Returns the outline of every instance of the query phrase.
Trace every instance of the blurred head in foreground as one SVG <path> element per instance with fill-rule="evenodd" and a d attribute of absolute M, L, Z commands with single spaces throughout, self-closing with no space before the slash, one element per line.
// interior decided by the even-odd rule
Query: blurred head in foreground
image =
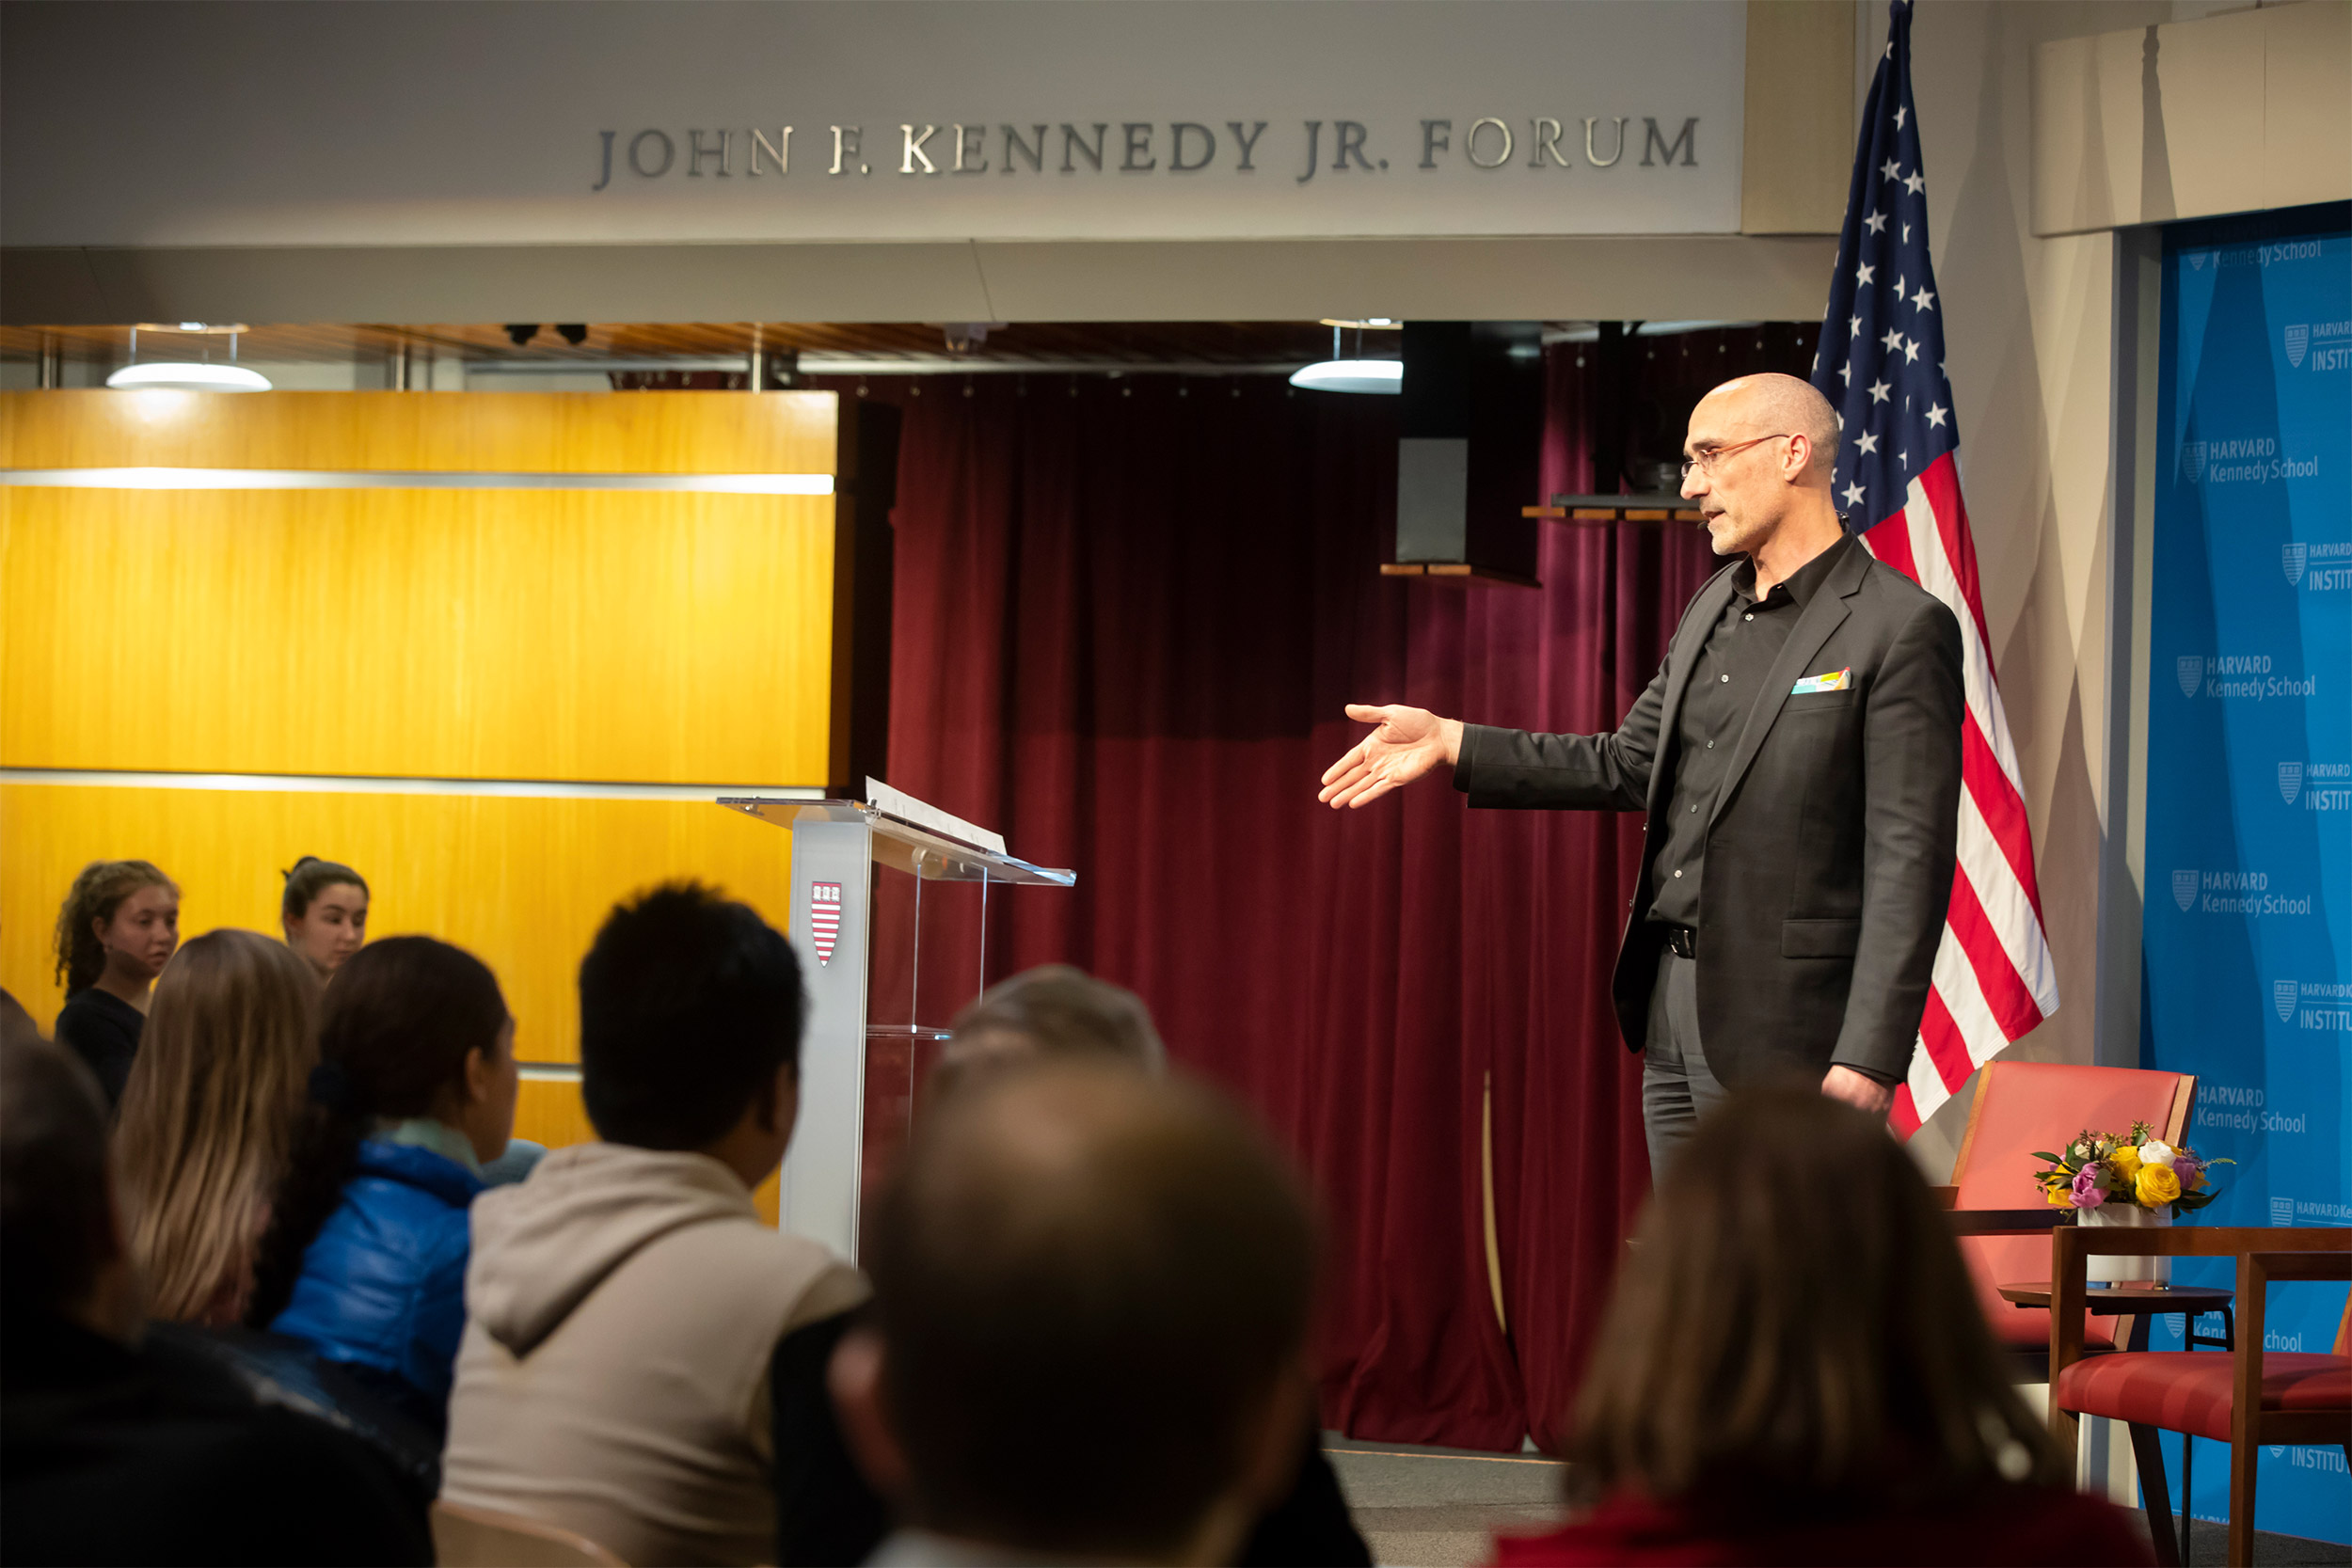
<path fill-rule="evenodd" d="M 872 1325 L 850 1336 L 834 1365 L 834 1389 L 860 1463 L 920 1529 L 1001 1550 L 1130 1563 L 1228 1561 L 1261 1508 L 1288 1483 L 1307 1410 L 1303 1358 L 1317 1248 L 1304 1194 L 1275 1149 L 1241 1114 L 1201 1086 L 1150 1078 L 1119 1062 L 1057 1059 L 1009 1066 L 972 1080 L 919 1121 L 904 1164 L 882 1206 L 869 1248 L 878 1303 Z"/>
<path fill-rule="evenodd" d="M 62 1319 L 112 1337 L 127 1338 L 137 1329 L 141 1311 L 116 1209 L 108 1152 L 107 1113 L 96 1081 L 85 1064 L 63 1048 L 12 1035 L 0 1040 L 0 1291 L 5 1291 L 5 1321 L 14 1327 L 38 1318 Z"/>
<path fill-rule="evenodd" d="M 1700 1127 L 1658 1190 L 1621 1273 L 1579 1402 L 1568 1454 L 1588 1495 L 1631 1493 L 1725 1520 L 1823 1519 L 1954 1503 L 2005 1481 L 2070 1484 L 2048 1436 L 2014 1393 L 1946 1221 L 1910 1157 L 1880 1123 L 1804 1085 L 1744 1091 Z"/>
<path fill-rule="evenodd" d="M 1154 1076 L 1166 1072 L 1167 1052 L 1143 1002 L 1133 992 L 1065 964 L 1044 964 L 1022 972 L 992 987 L 954 1019 L 952 1035 L 942 1055 L 936 1086 L 949 1087 L 988 1068 L 1035 1056 L 1079 1057 L 1122 1062 Z"/>

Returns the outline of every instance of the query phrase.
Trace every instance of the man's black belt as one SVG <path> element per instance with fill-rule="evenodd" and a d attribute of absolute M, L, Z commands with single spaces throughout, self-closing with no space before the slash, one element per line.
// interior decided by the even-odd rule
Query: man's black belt
<path fill-rule="evenodd" d="M 1695 958 L 1697 934 L 1694 928 L 1677 925 L 1670 925 L 1665 927 L 1665 944 L 1668 950 L 1679 957 L 1686 958 Z"/>

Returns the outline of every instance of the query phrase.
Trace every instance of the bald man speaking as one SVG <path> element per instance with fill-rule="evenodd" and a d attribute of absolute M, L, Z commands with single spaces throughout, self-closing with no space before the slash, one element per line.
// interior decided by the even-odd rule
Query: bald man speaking
<path fill-rule="evenodd" d="M 1350 705 L 1349 718 L 1378 726 L 1324 775 L 1323 801 L 1357 809 L 1446 763 L 1473 806 L 1645 812 L 1645 851 L 1613 984 L 1614 1005 L 1628 1048 L 1644 1052 L 1643 1112 L 1654 1175 L 1727 1087 L 1796 1071 L 1819 1080 L 1822 1092 L 1878 1115 L 1888 1110 L 1915 1042 L 1953 880 L 1964 701 L 1961 632 L 1953 612 L 1846 533 L 1830 488 L 1839 425 L 1831 404 L 1804 380 L 1770 373 L 1726 382 L 1699 402 L 1689 421 L 1681 495 L 1698 504 L 1717 555 L 1735 558 L 1696 594 L 1672 637 L 1664 662 L 1614 733 L 1588 736 L 1537 734 L 1470 724 L 1407 706 Z"/>

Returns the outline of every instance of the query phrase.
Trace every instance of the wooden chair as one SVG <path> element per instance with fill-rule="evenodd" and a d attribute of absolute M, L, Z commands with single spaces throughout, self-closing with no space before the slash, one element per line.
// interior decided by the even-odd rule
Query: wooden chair
<path fill-rule="evenodd" d="M 2197 1086 L 2193 1074 L 2060 1064 L 1994 1061 L 1982 1067 L 1952 1173 L 1951 1206 L 1958 1211 L 2015 1209 L 2044 1204 L 2043 1195 L 2032 1180 L 2034 1151 L 2057 1151 L 2085 1128 L 2122 1133 L 2136 1121 L 2148 1122 L 2167 1143 L 2179 1144 L 2190 1123 Z M 1996 1338 L 2027 1367 L 2024 1381 L 2039 1381 L 2050 1334 L 2048 1310 L 2018 1307 L 1999 1297 L 1999 1285 L 2047 1278 L 2052 1260 L 2046 1235 L 1963 1234 L 1960 1244 L 1972 1275 L 1984 1315 Z M 2114 1319 L 2092 1322 L 2088 1343 L 2098 1351 L 2113 1347 Z"/>
<path fill-rule="evenodd" d="M 625 1568 L 624 1560 L 584 1536 L 540 1521 L 497 1511 L 437 1500 L 431 1509 L 431 1527 L 437 1562 L 444 1568 Z"/>
<path fill-rule="evenodd" d="M 2160 1230 L 2063 1227 L 2054 1233 L 2049 1354 L 2052 1430 L 2066 1452 L 2074 1453 L 2081 1416 L 2104 1417 L 2127 1423 L 2138 1466 L 2152 1538 L 2160 1564 L 2180 1562 L 2157 1432 L 2169 1429 L 2231 1445 L 2228 1560 L 2233 1565 L 2249 1564 L 2254 1526 L 2256 1455 L 2263 1444 L 2343 1446 L 2352 1459 L 2352 1301 L 2348 1305 L 2331 1354 L 2264 1352 L 2264 1315 L 2267 1284 L 2274 1280 L 2352 1280 L 2352 1230 L 2332 1227 L 2276 1228 L 2180 1227 Z M 2082 1335 L 2089 1256 L 2235 1257 L 2237 1321 L 2235 1350 L 2227 1354 L 2197 1352 L 2122 1353 L 2083 1359 Z"/>

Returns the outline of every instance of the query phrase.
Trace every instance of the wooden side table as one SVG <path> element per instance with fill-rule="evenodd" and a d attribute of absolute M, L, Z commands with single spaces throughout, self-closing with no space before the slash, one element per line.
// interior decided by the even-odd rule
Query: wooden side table
<path fill-rule="evenodd" d="M 2153 1316 L 2182 1312 L 2185 1349 L 2207 1347 L 2228 1352 L 2234 1351 L 2233 1291 L 2228 1289 L 2128 1280 L 2087 1291 L 2087 1309 L 2093 1316 L 2129 1316 L 2135 1319 L 2124 1349 L 2134 1352 L 2145 1351 Z M 2189 1521 L 2192 1497 L 2194 1438 L 2185 1433 L 2179 1539 L 2183 1568 L 2188 1564 Z M 2050 1285 L 2045 1281 L 2000 1285 L 1997 1292 L 2019 1308 L 2049 1307 Z M 2197 1333 L 2199 1317 L 2217 1313 L 2222 1321 L 2218 1338 Z"/>

